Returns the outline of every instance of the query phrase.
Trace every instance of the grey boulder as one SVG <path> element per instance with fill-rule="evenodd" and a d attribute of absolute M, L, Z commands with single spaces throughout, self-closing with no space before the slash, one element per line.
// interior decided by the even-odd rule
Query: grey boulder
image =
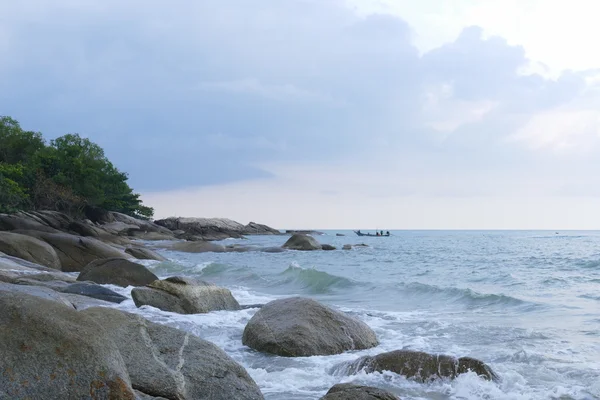
<path fill-rule="evenodd" d="M 456 358 L 448 355 L 434 355 L 423 352 L 407 350 L 397 350 L 373 356 L 368 356 L 362 357 L 342 368 L 347 372 L 354 373 L 363 370 L 367 373 L 389 371 L 423 382 L 443 378 L 454 378 L 459 375 L 467 372 L 472 371 L 482 378 L 489 380 L 494 380 L 497 378 L 495 373 L 483 362 L 473 358 L 467 357 Z"/>
<path fill-rule="evenodd" d="M 60 260 L 61 270 L 67 272 L 79 272 L 89 263 L 96 260 L 114 257 L 127 257 L 126 253 L 99 240 L 89 237 L 85 237 L 77 236 L 66 233 L 51 233 L 35 231 L 29 231 L 25 232 L 20 232 L 37 238 L 44 241 L 52 246 L 56 251 Z"/>
<path fill-rule="evenodd" d="M 78 281 L 90 281 L 101 284 L 112 284 L 124 287 L 131 286 L 144 286 L 158 279 L 158 277 L 150 271 L 143 265 L 135 263 L 123 258 L 108 258 L 94 261 L 85 266 L 77 278 Z"/>
<path fill-rule="evenodd" d="M 118 348 L 112 340 L 106 336 L 101 326 L 89 316 L 57 303 L 20 293 L 8 292 L 0 292 L 0 355 L 0 399 L 98 399 L 131 400 L 135 398 L 126 367 Z"/>
<path fill-rule="evenodd" d="M 357 350 L 370 348 L 379 344 L 374 332 L 363 322 L 348 316 L 341 312 L 332 309 L 311 299 L 295 297 L 272 301 L 266 304 L 250 319 L 243 332 L 242 343 L 256 350 L 277 355 L 293 357 L 300 356 L 329 355 L 338 354 L 348 350 Z"/>
<path fill-rule="evenodd" d="M 246 370 L 215 345 L 184 331 L 150 322 L 140 316 L 108 308 L 90 308 L 80 313 L 96 321 L 108 331 L 119 348 L 129 372 L 133 386 L 138 390 L 149 396 L 183 400 L 190 399 L 212 399 L 216 400 L 235 399 L 263 399 L 261 392 Z"/>
<path fill-rule="evenodd" d="M 34 237 L 11 232 L 0 232 L 0 251 L 8 255 L 19 258 L 48 267 L 54 269 L 60 270 L 61 266 L 60 260 L 54 248 L 45 242 Z"/>
<path fill-rule="evenodd" d="M 303 234 L 294 234 L 288 239 L 282 247 L 287 249 L 294 250 L 301 250 L 305 251 L 314 250 L 321 250 L 322 246 L 317 240 L 310 236 Z"/>
<path fill-rule="evenodd" d="M 229 290 L 204 281 L 181 277 L 171 277 L 164 280 L 157 280 L 151 283 L 146 287 L 133 289 L 131 294 L 135 304 L 139 307 L 145 305 L 149 305 L 158 308 L 162 310 L 184 314 L 206 313 L 211 311 L 224 310 L 239 310 L 240 306 Z"/>
<path fill-rule="evenodd" d="M 399 397 L 388 391 L 374 387 L 357 385 L 350 383 L 345 383 L 343 384 L 336 384 L 319 400 L 399 400 Z"/>

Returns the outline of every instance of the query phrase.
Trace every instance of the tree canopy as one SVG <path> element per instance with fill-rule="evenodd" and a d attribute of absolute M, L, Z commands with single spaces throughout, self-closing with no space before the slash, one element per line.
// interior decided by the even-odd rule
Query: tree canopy
<path fill-rule="evenodd" d="M 153 214 L 153 209 L 143 205 L 139 197 L 127 183 L 128 178 L 127 174 L 118 170 L 106 157 L 102 148 L 88 139 L 75 134 L 67 134 L 47 143 L 39 132 L 24 131 L 17 121 L 9 117 L 0 117 L 0 212 L 46 209 L 64 212 L 74 215 L 81 214 L 90 209 L 98 210 L 115 211 L 139 218 L 150 218 Z"/>

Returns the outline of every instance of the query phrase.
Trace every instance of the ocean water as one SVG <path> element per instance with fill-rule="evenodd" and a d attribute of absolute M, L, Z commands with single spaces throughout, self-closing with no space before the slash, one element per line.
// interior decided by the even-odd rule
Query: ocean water
<path fill-rule="evenodd" d="M 261 354 L 242 345 L 241 338 L 245 325 L 258 308 L 196 315 L 182 315 L 165 312 L 149 307 L 136 308 L 130 299 L 117 307 L 144 315 L 153 321 L 186 330 L 215 343 L 246 368 L 268 400 L 319 399 L 335 383 L 352 382 L 385 388 L 406 399 L 600 399 L 600 232 L 484 231 L 392 231 L 392 237 L 358 237 L 350 231 L 326 231 L 324 235 L 315 236 L 320 242 L 335 245 L 340 250 L 332 251 L 266 253 L 262 252 L 194 254 L 159 250 L 170 262 L 145 262 L 159 277 L 178 275 L 193 276 L 229 288 L 241 304 L 257 304 L 283 297 L 300 295 L 313 298 L 365 321 L 376 333 L 381 343 L 377 348 L 331 356 L 288 358 Z M 498 382 L 485 381 L 472 374 L 465 374 L 455 379 L 423 384 L 391 373 L 344 375 L 336 366 L 364 355 L 372 355 L 396 349 L 407 349 L 477 358 L 487 363 L 501 377 Z M 226 244 L 240 243 L 261 246 L 279 246 L 287 240 L 286 236 L 251 236 L 246 240 L 225 240 Z M 342 244 L 364 243 L 369 247 L 341 250 Z M 132 289 L 116 289 L 127 295 Z"/>

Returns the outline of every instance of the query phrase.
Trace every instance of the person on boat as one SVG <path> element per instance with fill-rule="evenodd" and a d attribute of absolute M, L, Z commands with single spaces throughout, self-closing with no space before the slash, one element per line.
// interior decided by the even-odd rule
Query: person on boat
<path fill-rule="evenodd" d="M 390 236 L 390 232 L 388 231 L 386 231 L 386 236 Z"/>
<path fill-rule="evenodd" d="M 383 236 L 384 235 L 382 230 L 380 233 L 380 236 Z"/>
<path fill-rule="evenodd" d="M 359 234 L 361 234 L 361 231 L 359 230 L 356 232 Z"/>
<path fill-rule="evenodd" d="M 377 230 L 376 232 L 376 236 L 380 236 L 379 232 Z"/>

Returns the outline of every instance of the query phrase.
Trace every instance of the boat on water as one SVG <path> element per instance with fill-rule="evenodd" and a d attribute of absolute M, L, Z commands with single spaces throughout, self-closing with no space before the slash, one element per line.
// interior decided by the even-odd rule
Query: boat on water
<path fill-rule="evenodd" d="M 359 230 L 357 231 L 355 231 L 353 232 L 359 236 L 379 237 L 386 237 L 390 236 L 390 232 L 388 231 L 385 233 L 383 233 L 383 231 L 375 233 L 376 234 L 368 233 L 364 233 Z"/>

